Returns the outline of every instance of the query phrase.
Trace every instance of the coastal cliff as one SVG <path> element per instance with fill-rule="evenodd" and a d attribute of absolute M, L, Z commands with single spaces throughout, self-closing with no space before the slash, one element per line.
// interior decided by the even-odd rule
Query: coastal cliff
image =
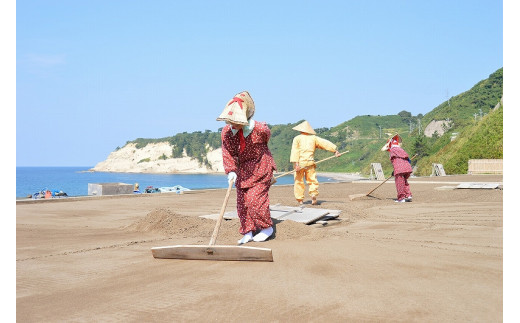
<path fill-rule="evenodd" d="M 206 157 L 210 166 L 202 165 L 196 158 L 188 157 L 185 152 L 181 158 L 172 158 L 172 146 L 167 142 L 161 142 L 159 143 L 151 143 L 141 148 L 137 148 L 135 143 L 129 143 L 123 147 L 110 153 L 107 159 L 99 163 L 90 170 L 100 172 L 150 173 L 223 173 L 224 171 L 221 148 L 212 150 L 210 149 Z"/>

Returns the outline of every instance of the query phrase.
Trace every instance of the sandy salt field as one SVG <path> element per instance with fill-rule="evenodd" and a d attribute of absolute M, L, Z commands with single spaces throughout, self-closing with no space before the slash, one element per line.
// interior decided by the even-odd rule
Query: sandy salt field
<path fill-rule="evenodd" d="M 502 176 L 487 175 L 473 176 L 456 176 L 415 178 L 410 181 L 414 199 L 413 203 L 394 203 L 395 187 L 390 180 L 368 197 L 350 201 L 349 194 L 368 193 L 378 182 L 321 184 L 318 206 L 311 206 L 308 199 L 304 207 L 342 210 L 339 218 L 328 223 L 307 225 L 292 221 L 276 221 L 274 238 L 262 243 L 252 242 L 246 246 L 272 248 L 274 262 L 155 259 L 150 252 L 152 247 L 187 244 L 208 245 L 216 221 L 199 216 L 219 213 L 226 189 L 199 191 L 187 194 L 157 194 L 18 201 L 16 205 L 16 315 L 19 322 L 320 322 L 356 321 L 375 322 L 501 322 L 503 309 L 503 189 L 453 189 L 461 182 L 502 182 Z M 216 245 L 235 245 L 238 239 L 238 220 L 223 221 Z M 295 206 L 291 186 L 275 186 L 270 190 L 271 204 Z M 231 212 L 236 206 L 234 189 L 226 210 Z"/>

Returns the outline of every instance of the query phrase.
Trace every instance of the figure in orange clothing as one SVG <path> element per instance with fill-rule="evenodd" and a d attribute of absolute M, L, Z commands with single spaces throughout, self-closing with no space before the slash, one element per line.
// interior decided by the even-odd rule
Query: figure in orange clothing
<path fill-rule="evenodd" d="M 290 161 L 293 165 L 296 171 L 294 175 L 294 194 L 296 199 L 299 204 L 303 204 L 305 188 L 304 178 L 309 186 L 309 194 L 312 200 L 312 205 L 317 205 L 318 190 L 319 186 L 316 173 L 316 167 L 314 159 L 315 148 L 326 150 L 334 153 L 338 157 L 341 155 L 338 151 L 336 145 L 325 139 L 316 136 L 316 133 L 307 121 L 303 122 L 291 129 L 301 132 L 293 140 L 290 158 Z"/>
<path fill-rule="evenodd" d="M 255 111 L 254 103 L 248 92 L 244 91 L 237 94 L 227 103 L 218 120 L 227 122 L 221 133 L 224 171 L 228 174 L 228 181 L 234 181 L 237 193 L 237 211 L 241 226 L 239 232 L 244 236 L 237 243 L 242 244 L 252 241 L 264 241 L 271 236 L 274 230 L 269 208 L 269 191 L 276 165 L 268 146 L 271 133 L 266 122 L 253 121 L 252 117 Z"/>

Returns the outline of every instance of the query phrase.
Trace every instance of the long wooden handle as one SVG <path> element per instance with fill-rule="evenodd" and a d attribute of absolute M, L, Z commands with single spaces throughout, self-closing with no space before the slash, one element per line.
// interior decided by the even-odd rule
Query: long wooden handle
<path fill-rule="evenodd" d="M 229 185 L 226 194 L 218 219 L 209 243 L 209 245 L 214 245 L 223 219 L 223 217 L 227 204 L 233 184 L 233 181 L 229 181 Z"/>
<path fill-rule="evenodd" d="M 341 153 L 337 156 L 331 156 L 316 162 L 314 163 L 317 164 L 318 164 L 327 160 L 337 157 L 339 157 L 344 154 L 349 152 L 350 151 L 346 151 L 342 153 Z M 296 170 L 292 170 L 281 174 L 274 177 L 276 179 L 296 172 Z M 308 167 L 306 167 L 302 168 L 299 170 L 304 169 Z"/>
<path fill-rule="evenodd" d="M 373 192 L 378 188 L 381 186 L 391 178 L 394 176 L 392 175 L 387 178 L 381 183 L 376 187 L 366 194 L 367 195 L 369 195 Z"/>

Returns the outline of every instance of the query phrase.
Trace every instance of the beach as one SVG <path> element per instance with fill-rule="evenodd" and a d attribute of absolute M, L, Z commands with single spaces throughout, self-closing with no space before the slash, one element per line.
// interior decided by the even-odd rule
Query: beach
<path fill-rule="evenodd" d="M 217 221 L 202 216 L 220 213 L 226 189 L 209 189 L 180 194 L 171 193 L 84 197 L 62 199 L 16 201 L 16 315 L 19 322 L 353 322 L 501 322 L 503 313 L 503 189 L 457 188 L 460 183 L 502 183 L 503 175 L 457 175 L 452 176 L 420 177 L 410 179 L 413 203 L 394 203 L 396 189 L 392 179 L 368 196 L 350 200 L 349 195 L 369 192 L 382 182 L 365 180 L 321 184 L 317 206 L 312 206 L 307 196 L 303 207 L 341 210 L 339 217 L 322 224 L 305 224 L 292 221 L 275 221 L 275 235 L 265 242 L 250 242 L 247 246 L 272 249 L 274 262 L 155 259 L 150 248 L 163 246 L 208 244 Z M 292 185 L 272 186 L 270 193 L 271 205 L 296 206 Z M 216 245 L 237 245 L 239 220 L 223 220 Z M 226 212 L 236 209 L 236 193 L 233 188 Z"/>

